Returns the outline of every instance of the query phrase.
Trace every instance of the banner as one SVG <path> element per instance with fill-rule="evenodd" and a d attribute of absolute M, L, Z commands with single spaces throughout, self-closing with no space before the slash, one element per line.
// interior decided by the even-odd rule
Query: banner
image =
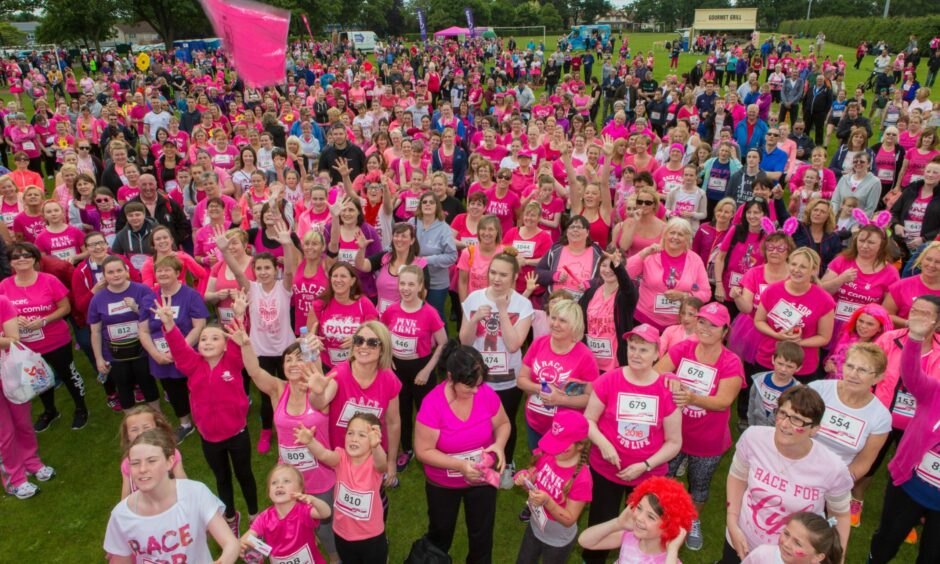
<path fill-rule="evenodd" d="M 305 25 L 312 42 L 314 40 L 309 21 L 306 14 L 302 14 L 302 19 Z"/>
<path fill-rule="evenodd" d="M 249 86 L 257 87 L 274 85 L 285 82 L 287 41 L 291 12 L 249 0 L 199 0 L 217 36 L 223 39 L 223 46 L 232 59 L 236 71 Z"/>
<path fill-rule="evenodd" d="M 475 32 L 475 28 L 473 18 L 473 13 L 471 7 L 465 7 L 464 10 L 466 16 L 469 34 L 472 39 L 476 36 Z"/>
<path fill-rule="evenodd" d="M 427 32 L 425 11 L 419 7 L 416 11 L 417 11 L 417 17 L 422 40 L 426 47 L 428 42 L 427 36 Z"/>

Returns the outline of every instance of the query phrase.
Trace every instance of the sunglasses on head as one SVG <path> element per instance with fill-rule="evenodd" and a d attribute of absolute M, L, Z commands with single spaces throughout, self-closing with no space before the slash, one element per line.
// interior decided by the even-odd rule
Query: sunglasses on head
<path fill-rule="evenodd" d="M 354 346 L 365 346 L 369 348 L 376 348 L 380 347 L 381 343 L 380 339 L 376 338 L 365 338 L 361 336 L 357 335 L 353 337 L 352 342 Z"/>

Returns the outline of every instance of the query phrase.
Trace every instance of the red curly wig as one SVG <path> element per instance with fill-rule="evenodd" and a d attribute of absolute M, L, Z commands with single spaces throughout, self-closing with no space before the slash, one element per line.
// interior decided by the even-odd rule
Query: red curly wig
<path fill-rule="evenodd" d="M 642 499 L 648 495 L 654 497 L 657 505 L 662 508 L 661 523 L 662 536 L 661 541 L 663 548 L 680 534 L 680 529 L 690 530 L 693 520 L 698 516 L 691 498 L 682 484 L 672 479 L 661 477 L 653 477 L 646 480 L 636 487 L 630 495 L 627 501 L 627 506 L 634 509 Z"/>

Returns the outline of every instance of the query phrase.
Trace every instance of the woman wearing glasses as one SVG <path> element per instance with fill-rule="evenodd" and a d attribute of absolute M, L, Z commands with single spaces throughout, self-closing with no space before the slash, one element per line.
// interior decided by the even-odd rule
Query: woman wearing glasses
<path fill-rule="evenodd" d="M 501 226 L 501 233 L 507 233 L 517 223 L 522 210 L 522 204 L 518 193 L 510 189 L 513 176 L 513 172 L 506 168 L 500 168 L 496 176 L 497 180 L 494 188 L 486 191 L 487 203 L 486 213 L 499 219 Z"/>
<path fill-rule="evenodd" d="M 883 210 L 884 206 L 882 199 L 892 188 L 900 177 L 901 168 L 905 160 L 905 149 L 898 144 L 899 130 L 894 126 L 889 126 L 883 130 L 882 141 L 872 147 L 873 160 L 872 171 L 881 183 L 881 197 L 877 206 Z"/>
<path fill-rule="evenodd" d="M 539 285 L 544 286 L 549 294 L 557 290 L 564 289 L 569 291 L 577 302 L 598 274 L 598 267 L 603 255 L 603 248 L 589 239 L 590 223 L 584 216 L 573 216 L 564 231 L 564 236 L 559 243 L 554 245 L 535 267 Z"/>
<path fill-rule="evenodd" d="M 631 257 L 650 245 L 655 244 L 662 236 L 665 230 L 666 222 L 657 217 L 660 206 L 660 197 L 648 174 L 640 174 L 633 180 L 636 187 L 636 211 L 615 228 L 613 240 L 621 250 L 625 252 L 627 258 Z M 649 184 L 640 185 L 636 184 L 645 176 L 649 180 Z"/>
<path fill-rule="evenodd" d="M 821 515 L 825 513 L 836 518 L 839 537 L 845 550 L 850 532 L 849 509 L 853 480 L 844 462 L 828 448 L 813 439 L 818 433 L 827 407 L 819 394 L 811 388 L 796 385 L 779 396 L 774 428 L 763 426 L 749 427 L 739 438 L 727 479 L 727 502 L 726 533 L 722 564 L 738 564 L 753 550 L 763 544 L 777 544 L 782 529 L 780 525 L 790 514 L 800 511 L 810 511 Z"/>
<path fill-rule="evenodd" d="M 78 160 L 76 165 L 80 173 L 88 174 L 97 180 L 101 178 L 104 168 L 102 161 L 93 153 L 93 145 L 91 141 L 80 137 L 77 142 L 76 148 Z"/>

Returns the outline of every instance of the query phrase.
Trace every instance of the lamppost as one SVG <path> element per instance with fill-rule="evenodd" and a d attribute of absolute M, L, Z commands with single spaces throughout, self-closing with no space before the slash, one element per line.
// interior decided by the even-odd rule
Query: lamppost
<path fill-rule="evenodd" d="M 808 5 L 807 13 L 806 18 L 808 20 L 810 19 L 811 15 L 812 1 L 814 0 L 809 0 Z M 887 0 L 889 1 L 891 0 Z"/>

